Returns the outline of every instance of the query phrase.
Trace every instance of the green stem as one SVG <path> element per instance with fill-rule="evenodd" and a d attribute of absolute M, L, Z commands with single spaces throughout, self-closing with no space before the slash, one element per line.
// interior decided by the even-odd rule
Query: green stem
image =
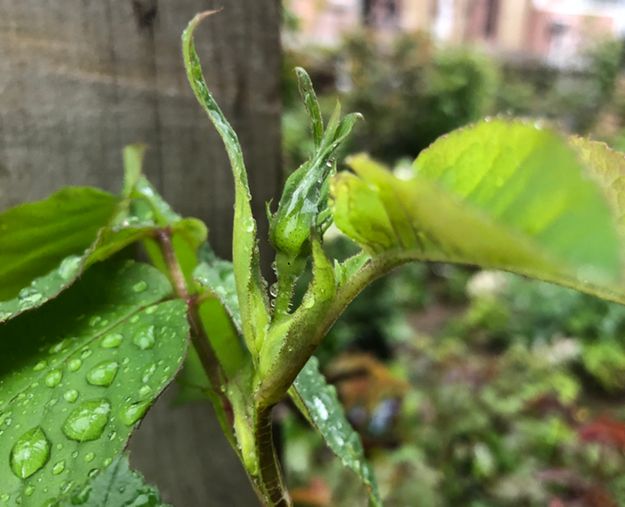
<path fill-rule="evenodd" d="M 258 474 L 253 478 L 262 500 L 267 507 L 291 507 L 292 503 L 286 487 L 285 486 L 281 469 L 273 439 L 273 432 L 271 416 L 272 408 L 260 408 L 256 414 L 256 419 L 254 425 L 254 433 L 258 463 Z"/>
<path fill-rule="evenodd" d="M 196 297 L 190 295 L 184 275 L 177 259 L 171 238 L 171 231 L 168 227 L 158 231 L 157 238 L 166 263 L 171 281 L 177 296 L 185 301 L 187 305 L 187 315 L 191 332 L 191 341 L 198 355 L 209 380 L 212 390 L 221 406 L 223 413 L 231 414 L 230 404 L 222 389 L 225 383 L 225 377 L 221 369 L 220 364 L 202 325 L 199 313 L 199 305 Z M 227 436 L 232 437 L 231 428 L 228 427 Z"/>
<path fill-rule="evenodd" d="M 306 310 L 297 323 L 292 338 L 292 346 L 285 347 L 280 349 L 277 361 L 281 366 L 277 368 L 269 375 L 262 379 L 261 383 L 256 395 L 256 401 L 259 407 L 271 406 L 283 398 L 291 385 L 314 351 L 340 316 L 361 291 L 374 280 L 382 276 L 401 264 L 405 263 L 406 259 L 394 256 L 373 258 L 342 285 L 338 289 L 334 298 L 323 308 L 313 308 Z"/>

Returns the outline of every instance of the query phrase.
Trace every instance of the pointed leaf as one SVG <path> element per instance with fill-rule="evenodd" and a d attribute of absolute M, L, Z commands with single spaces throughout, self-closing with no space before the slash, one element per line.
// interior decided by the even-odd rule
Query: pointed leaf
<path fill-rule="evenodd" d="M 189 24 L 182 36 L 183 57 L 189 83 L 199 103 L 203 107 L 223 141 L 230 161 L 235 185 L 235 202 L 234 223 L 237 224 L 233 232 L 234 269 L 245 339 L 251 352 L 255 353 L 262 345 L 270 319 L 267 299 L 260 268 L 256 234 L 257 229 L 250 204 L 251 200 L 243 154 L 236 134 L 211 94 L 204 78 L 200 61 L 195 49 L 193 34 L 200 22 L 215 11 L 198 14 Z"/>
<path fill-rule="evenodd" d="M 620 287 L 622 276 L 620 241 L 613 213 L 597 182 L 578 160 L 577 154 L 568 142 L 550 130 L 529 123 L 493 120 L 454 132 L 440 139 L 418 157 L 415 163 L 415 174 L 403 181 L 362 155 L 353 159 L 351 164 L 357 176 L 345 173 L 338 175 L 333 182 L 334 212 L 336 223 L 346 234 L 362 245 L 382 271 L 409 260 L 426 260 L 465 263 L 515 272 L 582 290 L 607 299 L 625 302 L 625 295 Z"/>
<path fill-rule="evenodd" d="M 188 332 L 185 302 L 171 299 L 172 289 L 165 277 L 152 267 L 131 262 L 109 262 L 96 264 L 84 274 L 79 281 L 57 298 L 0 326 L 0 497 L 9 499 L 3 505 L 39 506 L 68 492 L 108 465 L 122 451 L 131 432 L 157 396 L 176 374 L 185 354 Z"/>
<path fill-rule="evenodd" d="M 292 397 L 307 418 L 321 434 L 329 448 L 334 452 L 344 465 L 354 471 L 369 490 L 371 504 L 375 506 L 382 505 L 372 468 L 367 462 L 359 435 L 355 432 L 346 418 L 333 386 L 329 385 L 319 371 L 317 358 L 312 357 L 298 376 L 290 393 Z"/>

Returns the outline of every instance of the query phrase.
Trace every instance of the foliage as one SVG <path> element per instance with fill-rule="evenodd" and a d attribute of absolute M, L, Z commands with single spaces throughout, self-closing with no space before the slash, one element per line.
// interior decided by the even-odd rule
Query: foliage
<path fill-rule="evenodd" d="M 349 159 L 354 172 L 338 171 L 337 155 L 361 116 L 353 112 L 344 116 L 338 103 L 326 121 L 307 72 L 296 68 L 298 86 L 312 132 L 312 153 L 288 178 L 274 210 L 268 203 L 269 240 L 275 251 L 275 284 L 269 285 L 261 273 L 257 231 L 242 148 L 235 133 L 209 91 L 194 44 L 194 31 L 210 11 L 194 17 L 181 37 L 187 79 L 199 103 L 221 137 L 231 165 L 235 194 L 232 262 L 215 258 L 206 242 L 206 229 L 200 221 L 179 217 L 141 175 L 143 148 L 135 146 L 125 150 L 126 179 L 119 197 L 88 189 L 66 190 L 43 201 L 6 211 L 0 219 L 10 269 L 0 272 L 6 279 L 8 307 L 0 332 L 0 451 L 5 457 L 0 468 L 0 501 L 7 505 L 56 505 L 61 502 L 107 502 L 111 483 L 129 481 L 131 490 L 118 501 L 160 503 L 157 495 L 115 459 L 159 392 L 176 376 L 190 343 L 193 347 L 183 378 L 209 397 L 226 436 L 237 453 L 264 505 L 292 505 L 273 444 L 272 408 L 289 396 L 343 464 L 356 473 L 372 506 L 383 502 L 357 434 L 349 425 L 335 394 L 311 357 L 336 320 L 365 287 L 395 267 L 413 261 L 461 263 L 506 270 L 550 281 L 611 301 L 624 301 L 621 238 L 623 157 L 600 144 L 569 138 L 537 123 L 512 120 L 482 121 L 441 138 L 420 154 L 411 170 L 392 173 L 363 154 Z M 496 415 L 509 413 L 540 391 L 520 373 L 514 384 L 482 397 Z M 356 244 L 356 253 L 344 259 L 330 256 L 323 240 L 333 223 Z M 488 477 L 494 466 L 488 441 L 464 451 L 477 453 L 479 476 Z M 575 385 L 540 369 L 534 376 L 555 383 L 562 401 L 576 397 Z M 374 435 L 391 419 L 394 404 L 372 407 Z M 454 78 L 437 84 L 457 100 L 466 80 Z M 151 266 L 131 260 L 129 244 L 140 243 Z M 450 115 L 475 114 L 481 101 L 466 100 L 467 109 L 448 109 Z M 387 376 L 377 365 L 365 363 L 379 381 Z M 537 429 L 540 438 L 551 438 L 554 429 L 548 425 Z M 524 359 L 522 350 L 510 358 L 510 369 Z M 460 499 L 466 488 L 461 482 L 450 489 Z M 439 60 L 433 71 L 447 68 L 447 60 Z M 295 298 L 296 284 L 304 283 L 303 294 Z M 404 390 L 400 382 L 392 390 L 398 398 Z M 473 76 L 472 64 L 459 74 Z M 515 400 L 510 390 L 523 386 Z M 51 226 L 40 228 L 43 214 Z"/>
<path fill-rule="evenodd" d="M 409 337 L 391 343 L 386 365 L 353 354 L 335 354 L 326 367 L 352 423 L 361 431 L 387 506 L 410 505 L 417 497 L 425 507 L 451 505 L 540 506 L 559 501 L 578 506 L 618 505 L 622 502 L 621 481 L 625 428 L 623 411 L 613 387 L 592 382 L 584 369 L 586 345 L 610 345 L 623 319 L 623 307 L 565 289 L 495 272 L 478 272 L 469 280 L 465 306 L 454 306 L 452 314 L 442 301 L 432 300 L 424 306 L 415 301 L 411 319 L 417 327 Z M 319 496 L 318 505 L 350 505 L 351 498 L 342 493 L 353 491 L 354 479 L 339 473 L 322 446 L 294 417 L 287 426 L 289 446 L 294 450 L 287 453 L 287 469 L 298 495 L 312 494 L 311 476 L 319 492 L 325 484 L 331 492 L 325 501 Z M 419 323 L 436 311 L 449 317 L 426 334 Z M 474 317 L 492 315 L 496 308 L 501 316 L 494 327 Z M 354 334 L 365 327 L 366 322 L 358 322 Z M 606 372 L 607 378 L 617 379 L 616 371 Z M 338 480 L 342 485 L 341 491 L 333 492 Z"/>
<path fill-rule="evenodd" d="M 366 36 L 353 36 L 346 44 L 343 54 L 353 90 L 345 99 L 351 109 L 361 111 L 367 120 L 364 125 L 356 134 L 349 146 L 350 152 L 365 150 L 376 156 L 394 162 L 398 156 L 415 156 L 439 136 L 479 118 L 490 112 L 495 89 L 498 83 L 498 75 L 495 66 L 485 57 L 469 50 L 451 48 L 437 51 L 427 36 L 402 35 L 388 47 L 381 46 Z"/>

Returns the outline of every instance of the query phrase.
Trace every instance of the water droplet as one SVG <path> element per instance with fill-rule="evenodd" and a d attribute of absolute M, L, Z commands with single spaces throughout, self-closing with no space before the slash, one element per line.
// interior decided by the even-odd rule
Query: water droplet
<path fill-rule="evenodd" d="M 87 381 L 90 385 L 107 387 L 112 383 L 119 369 L 119 364 L 115 361 L 106 361 L 98 364 L 91 370 L 87 373 Z"/>
<path fill-rule="evenodd" d="M 107 335 L 103 338 L 101 342 L 101 346 L 106 349 L 110 349 L 119 347 L 123 339 L 123 335 L 119 333 L 112 333 Z"/>
<path fill-rule="evenodd" d="M 77 371 L 81 368 L 82 364 L 82 360 L 78 358 L 73 358 L 75 359 L 71 359 L 68 363 L 68 367 L 69 371 L 73 372 Z"/>
<path fill-rule="evenodd" d="M 86 359 L 92 355 L 92 350 L 86 347 L 81 351 L 81 357 L 82 359 Z"/>
<path fill-rule="evenodd" d="M 64 398 L 67 402 L 72 403 L 73 403 L 78 399 L 79 395 L 78 391 L 75 389 L 70 389 L 64 393 Z"/>
<path fill-rule="evenodd" d="M 143 279 L 132 286 L 132 290 L 136 293 L 144 292 L 147 289 L 148 285 Z"/>
<path fill-rule="evenodd" d="M 41 361 L 40 361 L 33 367 L 33 371 L 40 371 L 47 367 L 47 361 L 43 360 Z"/>
<path fill-rule="evenodd" d="M 104 399 L 98 399 L 84 402 L 73 410 L 66 420 L 62 428 L 64 433 L 69 438 L 81 442 L 94 440 L 100 437 L 108 421 L 111 408 L 110 403 Z"/>
<path fill-rule="evenodd" d="M 150 326 L 145 330 L 134 336 L 133 343 L 142 350 L 151 349 L 154 345 L 156 341 L 155 332 L 154 326 Z"/>
<path fill-rule="evenodd" d="M 128 426 L 132 425 L 141 419 L 147 411 L 151 404 L 151 401 L 145 401 L 133 403 L 124 408 L 120 413 L 120 418 L 122 422 Z"/>
<path fill-rule="evenodd" d="M 50 444 L 43 430 L 39 427 L 35 427 L 21 436 L 16 442 L 13 447 L 10 454 L 10 465 L 14 474 L 21 479 L 25 479 L 31 476 L 43 467 L 49 458 L 50 454 Z"/>
<path fill-rule="evenodd" d="M 65 469 L 65 461 L 63 460 L 58 462 L 52 467 L 52 473 L 55 475 L 60 475 Z"/>
<path fill-rule="evenodd" d="M 33 495 L 31 494 L 33 494 L 35 490 L 34 486 L 30 485 L 29 485 L 25 488 L 24 493 L 24 495 L 28 497 Z"/>
<path fill-rule="evenodd" d="M 0 495 L 0 501 L 5 502 L 5 503 L 9 501 L 10 497 L 10 495 L 9 495 L 5 493 L 5 494 Z"/>
<path fill-rule="evenodd" d="M 317 397 L 314 397 L 313 402 L 316 410 L 320 418 L 324 421 L 328 419 L 329 415 L 328 411 L 325 405 L 321 399 Z"/>
<path fill-rule="evenodd" d="M 26 287 L 21 289 L 18 295 L 20 306 L 34 305 L 43 299 L 43 295 L 39 291 L 33 287 Z"/>
<path fill-rule="evenodd" d="M 93 461 L 95 458 L 95 453 L 91 452 L 88 452 L 84 457 L 85 462 L 89 463 Z"/>
<path fill-rule="evenodd" d="M 102 319 L 99 315 L 94 315 L 96 316 L 92 316 L 89 320 L 89 326 L 93 327 L 97 326 Z"/>
<path fill-rule="evenodd" d="M 68 280 L 74 277 L 77 273 L 80 266 L 81 261 L 81 257 L 73 255 L 66 258 L 62 261 L 58 269 L 58 273 L 64 280 Z"/>
<path fill-rule="evenodd" d="M 46 385 L 47 386 L 51 388 L 58 386 L 61 381 L 63 376 L 61 371 L 57 369 L 50 371 L 46 376 L 44 381 Z"/>
<path fill-rule="evenodd" d="M 145 398 L 149 396 L 152 390 L 150 386 L 148 385 L 144 385 L 140 388 L 139 392 L 139 396 L 142 398 Z"/>
<path fill-rule="evenodd" d="M 50 346 L 49 353 L 51 354 L 55 354 L 60 352 L 64 349 L 67 344 L 67 340 L 61 340 L 61 341 L 51 347 Z"/>
<path fill-rule="evenodd" d="M 142 376 L 142 381 L 144 384 L 149 382 L 150 379 L 155 372 L 156 370 L 156 366 L 155 364 L 151 364 L 145 371 L 143 377 Z"/>

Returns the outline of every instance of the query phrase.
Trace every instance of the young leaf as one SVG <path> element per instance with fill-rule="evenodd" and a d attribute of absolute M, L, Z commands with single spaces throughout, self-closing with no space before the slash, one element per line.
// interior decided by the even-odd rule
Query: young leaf
<path fill-rule="evenodd" d="M 176 374 L 185 354 L 188 334 L 185 302 L 171 299 L 172 289 L 165 277 L 152 267 L 127 261 L 99 263 L 88 270 L 79 281 L 57 298 L 0 326 L 0 458 L 0 498 L 6 499 L 5 505 L 40 506 L 67 493 L 106 466 L 122 451 L 131 432 L 157 396 Z"/>
<path fill-rule="evenodd" d="M 575 152 L 567 142 L 551 130 L 520 122 L 493 120 L 462 129 L 440 139 L 417 158 L 414 175 L 405 182 L 362 155 L 351 160 L 351 164 L 357 176 L 345 173 L 338 175 L 333 182 L 334 214 L 337 225 L 349 236 L 361 244 L 372 257 L 371 269 L 380 273 L 400 263 L 412 260 L 426 260 L 465 263 L 515 272 L 589 292 L 604 298 L 625 302 L 625 295 L 619 285 L 622 278 L 620 240 L 611 210 L 599 187 L 579 161 Z"/>
<path fill-rule="evenodd" d="M 255 355 L 262 345 L 270 319 L 267 299 L 264 287 L 265 283 L 260 272 L 259 258 L 256 235 L 256 225 L 251 208 L 251 200 L 243 154 L 236 134 L 211 94 L 204 78 L 200 61 L 195 49 L 193 34 L 199 23 L 212 12 L 205 12 L 192 19 L 182 36 L 182 44 L 184 63 L 189 83 L 197 99 L 206 112 L 223 141 L 230 161 L 235 185 L 235 203 L 234 222 L 236 226 L 233 231 L 233 253 L 235 278 L 243 325 L 243 333 L 250 351 Z"/>
<path fill-rule="evenodd" d="M 117 507 L 124 506 L 147 507 L 172 507 L 161 501 L 158 491 L 152 486 L 148 485 L 140 474 L 130 469 L 128 459 L 125 455 L 117 458 L 104 470 L 92 479 L 70 498 L 62 500 L 49 507 L 69 507 L 79 505 L 84 505 L 102 507 Z"/>
<path fill-rule="evenodd" d="M 369 492 L 371 504 L 377 507 L 382 505 L 376 481 L 372 469 L 365 459 L 363 447 L 359 435 L 355 432 L 346 418 L 334 387 L 327 384 L 318 367 L 318 360 L 313 356 L 305 366 L 296 379 L 290 393 L 295 402 L 306 417 L 322 436 L 328 446 L 336 455 L 344 465 L 354 471 L 364 483 Z"/>
<path fill-rule="evenodd" d="M 617 217 L 618 225 L 622 232 L 625 227 L 625 154 L 612 150 L 604 143 L 591 140 L 579 137 L 573 137 L 570 142 L 575 147 L 586 166 L 601 185 L 610 202 Z"/>
<path fill-rule="evenodd" d="M 28 309 L 38 306 L 57 293 L 77 275 L 83 252 L 90 247 L 95 240 L 99 230 L 110 222 L 117 210 L 119 200 L 110 194 L 87 187 L 64 189 L 43 200 L 14 207 L 0 214 L 0 322 Z M 31 287 L 32 280 L 38 281 Z"/>

